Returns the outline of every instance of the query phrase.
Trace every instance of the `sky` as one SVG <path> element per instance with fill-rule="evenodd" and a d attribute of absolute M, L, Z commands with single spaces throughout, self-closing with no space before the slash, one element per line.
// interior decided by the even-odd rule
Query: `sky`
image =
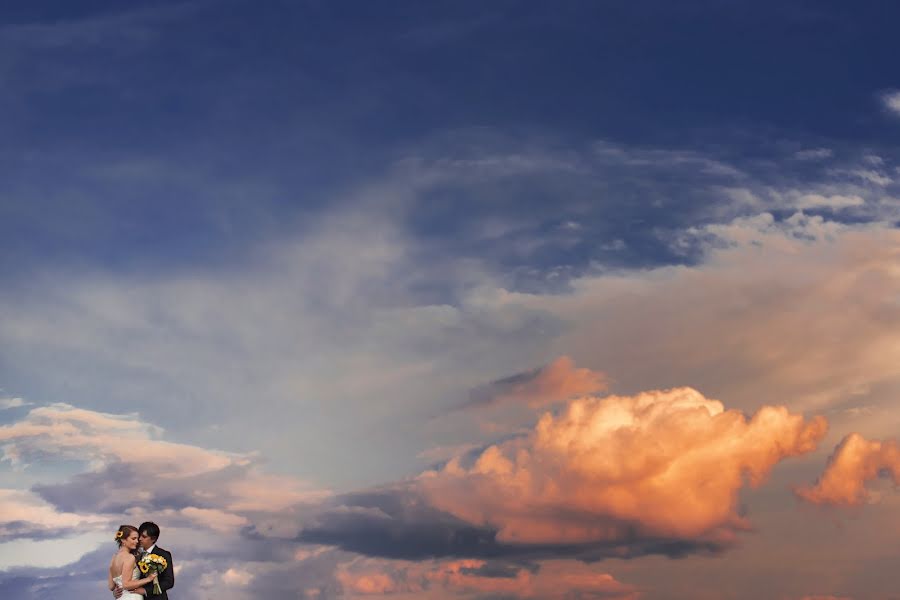
<path fill-rule="evenodd" d="M 357 599 L 896 600 L 900 496 L 900 153 L 899 5 L 889 2 L 780 1 L 354 2 L 228 0 L 12 2 L 0 6 L 0 597 L 103 597 L 118 525 L 155 521 L 175 564 L 174 598 L 237 600 L 264 598 Z"/>

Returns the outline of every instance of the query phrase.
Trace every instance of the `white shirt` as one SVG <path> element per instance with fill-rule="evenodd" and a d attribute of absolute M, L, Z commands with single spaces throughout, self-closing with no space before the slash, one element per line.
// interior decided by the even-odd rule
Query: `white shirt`
<path fill-rule="evenodd" d="M 152 554 L 155 549 L 156 545 L 154 543 L 149 549 L 145 550 L 142 549 L 142 553 L 147 554 Z"/>

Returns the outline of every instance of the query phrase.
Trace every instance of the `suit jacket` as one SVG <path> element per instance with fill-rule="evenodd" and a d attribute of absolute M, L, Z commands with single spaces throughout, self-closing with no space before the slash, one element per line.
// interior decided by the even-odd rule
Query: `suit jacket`
<path fill-rule="evenodd" d="M 146 593 L 146 598 L 154 600 L 168 600 L 167 591 L 174 586 L 174 565 L 172 556 L 170 552 L 156 545 L 152 553 L 164 557 L 168 563 L 168 567 L 159 575 L 157 580 L 162 591 L 161 595 L 153 595 L 153 583 L 143 586 Z"/>

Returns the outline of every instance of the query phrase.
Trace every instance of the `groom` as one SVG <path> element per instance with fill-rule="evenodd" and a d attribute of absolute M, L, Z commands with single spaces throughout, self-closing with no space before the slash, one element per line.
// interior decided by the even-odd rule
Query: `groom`
<path fill-rule="evenodd" d="M 153 583 L 144 586 L 148 600 L 168 600 L 167 590 L 171 589 L 174 585 L 174 565 L 172 556 L 170 552 L 156 545 L 160 532 L 159 526 L 152 522 L 143 522 L 139 528 L 139 547 L 142 554 L 155 554 L 164 557 L 167 562 L 167 568 L 160 573 L 157 580 L 161 589 L 161 594 L 157 595 L 153 594 Z M 122 588 L 117 587 L 114 591 L 115 598 L 119 598 L 123 593 Z"/>

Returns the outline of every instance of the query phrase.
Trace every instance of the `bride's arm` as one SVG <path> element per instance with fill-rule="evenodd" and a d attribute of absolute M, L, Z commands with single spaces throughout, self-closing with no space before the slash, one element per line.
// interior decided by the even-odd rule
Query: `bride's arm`
<path fill-rule="evenodd" d="M 113 580 L 112 570 L 112 566 L 111 564 L 108 570 L 108 589 L 113 592 L 115 588 L 115 584 Z"/>
<path fill-rule="evenodd" d="M 157 577 L 156 573 L 152 574 L 151 576 L 136 580 L 132 578 L 133 571 L 135 564 L 135 558 L 132 556 L 127 556 L 123 568 L 123 583 L 122 587 L 126 590 L 138 593 L 145 594 L 145 590 L 143 590 L 143 586 L 153 581 Z"/>

